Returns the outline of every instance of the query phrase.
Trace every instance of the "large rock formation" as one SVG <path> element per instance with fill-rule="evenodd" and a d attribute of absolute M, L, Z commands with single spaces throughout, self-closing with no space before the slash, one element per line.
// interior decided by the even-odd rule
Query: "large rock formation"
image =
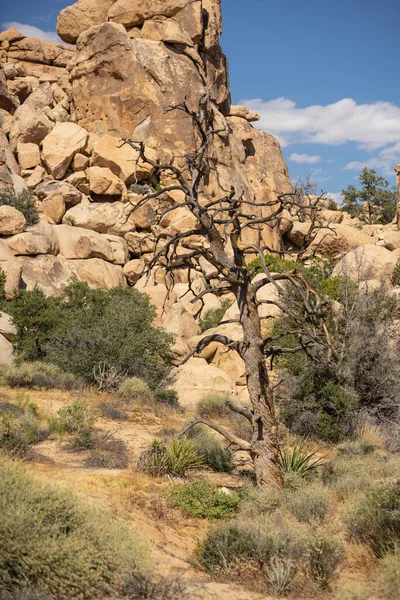
<path fill-rule="evenodd" d="M 222 31 L 221 0 L 80 0 L 60 12 L 57 28 L 60 37 L 71 46 L 32 39 L 11 28 L 0 35 L 0 187 L 13 187 L 16 191 L 31 190 L 37 202 L 41 222 L 28 227 L 22 214 L 11 207 L 1 207 L 0 230 L 0 266 L 7 274 L 5 296 L 11 300 L 20 288 L 32 289 L 37 284 L 50 295 L 59 295 L 72 276 L 99 288 L 130 284 L 147 293 L 157 310 L 157 324 L 177 334 L 174 349 L 176 356 L 183 356 L 201 334 L 195 318 L 222 306 L 218 297 L 207 294 L 204 304 L 191 302 L 194 296 L 185 271 L 177 274 L 173 291 L 168 293 L 162 268 L 145 279 L 143 274 L 154 248 L 155 203 L 149 204 L 132 213 L 144 193 L 154 188 L 153 169 L 138 159 L 137 152 L 128 146 L 120 147 L 118 132 L 145 143 L 147 155 L 156 160 L 174 160 L 182 165 L 198 143 L 190 116 L 171 108 L 184 102 L 195 112 L 205 94 L 210 96 L 215 123 L 220 133 L 214 136 L 208 152 L 213 166 L 201 191 L 205 199 L 214 199 L 233 186 L 256 204 L 276 200 L 277 194 L 291 191 L 292 187 L 278 141 L 274 137 L 253 127 L 259 116 L 244 106 L 231 106 L 227 62 L 218 42 Z M 357 248 L 363 243 L 371 259 L 375 248 L 388 284 L 400 243 L 394 228 L 357 230 L 359 223 L 337 211 L 321 211 L 321 218 L 332 230 L 320 240 L 324 252 L 338 259 L 350 251 L 348 259 L 342 263 L 351 272 L 358 257 Z M 206 356 L 193 357 L 179 372 L 176 387 L 183 402 L 192 404 L 207 391 L 226 391 L 234 397 L 244 384 L 243 364 L 230 352 L 225 354 L 216 343 Z M 279 228 L 248 229 L 246 241 L 275 248 L 299 246 L 309 226 L 300 214 L 286 214 Z M 167 214 L 159 226 L 170 234 L 194 228 L 194 217 L 186 207 Z M 213 275 L 213 266 L 200 258 L 193 289 L 198 293 L 206 288 L 206 278 Z M 234 321 L 215 330 L 239 340 L 241 328 Z M 169 192 L 156 200 L 166 207 L 182 201 L 182 193 Z M 11 361 L 9 339 L 2 338 L 4 361 Z M 237 320 L 237 308 L 234 304 L 226 315 L 233 321 Z M 254 207 L 261 218 L 267 208 Z M 270 308 L 263 305 L 264 317 Z"/>

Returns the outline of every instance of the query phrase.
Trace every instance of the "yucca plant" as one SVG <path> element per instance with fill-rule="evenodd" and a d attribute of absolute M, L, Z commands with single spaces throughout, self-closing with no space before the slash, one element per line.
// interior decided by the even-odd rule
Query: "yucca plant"
<path fill-rule="evenodd" d="M 307 443 L 308 442 L 296 442 L 290 446 L 279 449 L 279 457 L 281 472 L 284 474 L 293 473 L 299 475 L 300 477 L 304 477 L 323 463 L 324 457 L 316 457 L 320 450 L 320 447 L 312 451 Z"/>
<path fill-rule="evenodd" d="M 274 557 L 266 569 L 266 578 L 277 596 L 282 596 L 292 582 L 294 577 L 293 568 L 293 562 L 288 559 L 281 559 L 277 557 Z"/>
<path fill-rule="evenodd" d="M 165 442 L 158 440 L 154 440 L 151 448 L 140 456 L 138 463 L 138 468 L 154 476 L 172 475 L 177 476 L 184 476 L 188 471 L 200 468 L 204 465 L 204 459 L 199 453 L 193 440 L 183 437 L 179 439 L 173 437 Z"/>

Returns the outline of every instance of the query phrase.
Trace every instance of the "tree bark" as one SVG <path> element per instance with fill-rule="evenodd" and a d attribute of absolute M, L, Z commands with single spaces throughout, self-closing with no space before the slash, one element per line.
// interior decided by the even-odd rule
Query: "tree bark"
<path fill-rule="evenodd" d="M 243 285 L 239 286 L 236 291 L 236 295 L 240 313 L 240 320 L 243 330 L 243 359 L 245 363 L 247 387 L 254 415 L 253 424 L 252 449 L 250 453 L 254 466 L 257 484 L 259 486 L 282 487 L 283 483 L 279 462 L 278 439 L 278 427 L 275 410 L 273 391 L 270 385 L 263 348 L 263 341 L 261 333 L 261 321 L 257 310 L 256 291 L 249 281 L 245 281 Z"/>

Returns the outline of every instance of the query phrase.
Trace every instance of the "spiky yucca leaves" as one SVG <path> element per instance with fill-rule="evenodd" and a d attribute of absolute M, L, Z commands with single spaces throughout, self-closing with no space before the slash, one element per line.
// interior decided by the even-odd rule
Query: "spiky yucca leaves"
<path fill-rule="evenodd" d="M 141 454 L 138 463 L 138 469 L 148 473 L 153 476 L 161 476 L 165 475 L 184 476 L 188 471 L 201 468 L 204 464 L 203 458 L 199 453 L 193 440 L 183 437 L 179 439 L 175 438 L 171 438 L 165 442 L 158 440 L 154 440 L 151 449 Z"/>
<path fill-rule="evenodd" d="M 280 466 L 282 474 L 295 474 L 304 477 L 323 463 L 323 457 L 316 457 L 320 450 L 318 447 L 316 450 L 312 450 L 306 440 L 305 442 L 296 442 L 284 448 L 280 448 L 279 453 Z"/>

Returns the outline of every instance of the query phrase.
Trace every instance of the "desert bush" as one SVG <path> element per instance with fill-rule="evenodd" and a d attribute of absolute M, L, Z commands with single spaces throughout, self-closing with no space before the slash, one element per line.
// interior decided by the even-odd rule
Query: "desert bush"
<path fill-rule="evenodd" d="M 55 365 L 38 361 L 30 363 L 23 363 L 9 368 L 5 374 L 4 379 L 4 383 L 12 388 L 18 387 L 30 389 L 51 389 L 74 390 L 82 389 L 85 383 L 72 374 L 63 372 L 60 368 Z"/>
<path fill-rule="evenodd" d="M 193 433 L 191 437 L 194 441 L 199 454 L 203 457 L 204 465 L 209 467 L 217 472 L 223 472 L 230 473 L 235 467 L 235 462 L 233 453 L 229 449 L 225 448 L 220 439 L 201 428 L 193 428 Z"/>
<path fill-rule="evenodd" d="M 393 271 L 391 280 L 393 285 L 396 286 L 400 286 L 400 259 L 398 259 L 396 263 L 395 267 Z"/>
<path fill-rule="evenodd" d="M 156 386 L 165 375 L 172 356 L 170 350 L 172 336 L 152 326 L 155 310 L 147 296 L 132 288 L 92 289 L 84 282 L 73 282 L 65 288 L 60 298 L 48 297 L 38 287 L 31 291 L 22 290 L 18 298 L 7 303 L 6 310 L 12 317 L 17 330 L 15 346 L 19 359 L 26 361 L 43 361 L 57 365 L 62 371 L 72 373 L 90 383 L 95 383 L 99 364 L 105 363 L 129 377 L 138 377 Z"/>
<path fill-rule="evenodd" d="M 276 514 L 255 518 L 251 520 L 238 518 L 210 530 L 196 554 L 199 564 L 206 570 L 210 572 L 227 569 L 238 561 L 254 562 L 259 565 L 261 569 L 268 564 L 276 557 L 288 559 L 300 563 L 307 554 L 307 533 L 303 526 L 289 520 L 283 520 L 281 515 Z"/>
<path fill-rule="evenodd" d="M 360 413 L 381 423 L 392 422 L 398 413 L 398 402 L 400 374 L 399 343 L 396 331 L 396 316 L 398 312 L 398 300 L 390 295 L 384 288 L 370 292 L 361 290 L 344 280 L 343 292 L 340 298 L 341 309 L 335 312 L 328 304 L 326 321 L 331 341 L 331 357 L 327 356 L 326 348 L 317 345 L 310 351 L 315 360 L 309 361 L 303 356 L 280 359 L 280 367 L 286 370 L 287 378 L 279 403 L 281 418 L 292 431 L 304 436 L 311 436 L 336 443 L 340 442 L 354 434 Z M 275 327 L 282 333 L 294 324 L 290 319 L 279 320 Z M 297 343 L 289 336 L 284 345 Z"/>
<path fill-rule="evenodd" d="M 238 494 L 227 494 L 219 490 L 207 481 L 198 481 L 191 484 L 180 486 L 172 491 L 171 495 L 174 500 L 175 504 L 186 512 L 194 516 L 210 520 L 219 519 L 225 519 L 233 516 L 240 502 L 240 498 Z"/>
<path fill-rule="evenodd" d="M 134 564 L 142 564 L 145 554 L 144 546 L 127 526 L 115 520 L 104 511 L 90 508 L 67 491 L 39 482 L 26 474 L 21 468 L 7 462 L 0 461 L 0 511 L 2 516 L 0 520 L 0 587 L 15 589 L 29 587 L 56 598 L 86 599 L 110 597 L 118 581 L 130 572 Z"/>
<path fill-rule="evenodd" d="M 143 453 L 139 458 L 138 465 L 138 469 L 157 477 L 165 475 L 183 476 L 189 471 L 201 468 L 204 463 L 203 458 L 199 453 L 193 440 L 184 437 L 180 439 L 171 438 L 164 442 L 159 440 L 154 440 L 151 448 Z"/>
<path fill-rule="evenodd" d="M 353 538 L 369 545 L 377 557 L 382 557 L 386 553 L 394 550 L 400 542 L 400 480 L 393 485 L 374 489 L 368 492 L 365 497 L 350 510 L 346 520 L 349 535 Z"/>
<path fill-rule="evenodd" d="M 27 458 L 33 445 L 39 442 L 45 435 L 40 428 L 39 422 L 35 414 L 29 411 L 25 412 L 19 411 L 17 413 L 9 411 L 0 411 L 0 451 L 4 454 L 21 459 Z"/>
<path fill-rule="evenodd" d="M 107 419 L 114 420 L 128 420 L 128 414 L 122 410 L 117 406 L 113 403 L 109 402 L 102 402 L 95 406 L 100 415 Z"/>
<path fill-rule="evenodd" d="M 210 329 L 218 327 L 225 313 L 231 305 L 231 301 L 227 300 L 224 300 L 220 308 L 214 310 L 208 311 L 204 317 L 199 319 L 198 323 L 203 333 L 204 332 Z"/>
<path fill-rule="evenodd" d="M 106 431 L 108 432 L 93 431 L 91 437 L 91 446 L 92 451 L 84 461 L 84 465 L 89 468 L 99 468 L 124 469 L 128 467 L 129 461 L 126 444 L 121 440 L 116 439 L 114 432 Z"/>
<path fill-rule="evenodd" d="M 39 217 L 34 198 L 33 192 L 29 190 L 24 190 L 20 192 L 15 191 L 14 188 L 7 187 L 5 188 L 1 188 L 0 193 L 0 205 L 6 205 L 14 207 L 22 213 L 25 217 L 27 225 L 34 225 L 39 221 Z"/>
<path fill-rule="evenodd" d="M 179 408 L 179 401 L 177 392 L 175 390 L 167 388 L 159 388 L 154 389 L 154 396 L 156 401 L 174 408 Z"/>
<path fill-rule="evenodd" d="M 135 401 L 149 402 L 153 400 L 154 396 L 152 391 L 146 381 L 140 379 L 136 377 L 132 377 L 124 380 L 120 385 L 118 389 L 118 393 L 124 400 L 136 402 Z"/>
<path fill-rule="evenodd" d="M 328 489 L 319 482 L 311 484 L 304 485 L 295 490 L 291 490 L 286 493 L 285 501 L 284 505 L 299 522 L 308 523 L 323 521 L 332 505 L 332 495 Z"/>
<path fill-rule="evenodd" d="M 325 530 L 321 530 L 312 534 L 308 549 L 308 566 L 311 577 L 324 589 L 327 589 L 337 572 L 339 565 L 343 558 L 343 546 L 332 534 Z"/>
<path fill-rule="evenodd" d="M 90 408 L 87 405 L 86 401 L 77 399 L 72 404 L 62 407 L 57 414 L 58 416 L 50 422 L 50 430 L 58 434 L 79 434 L 83 432 L 90 432 L 94 425 L 96 418 L 95 412 Z"/>
<path fill-rule="evenodd" d="M 232 412 L 228 407 L 226 403 L 230 400 L 230 396 L 227 394 L 216 393 L 212 394 L 208 394 L 198 402 L 197 407 L 197 412 L 198 414 L 210 417 L 225 417 L 229 418 L 232 414 Z"/>
<path fill-rule="evenodd" d="M 193 586 L 180 576 L 172 576 L 148 573 L 144 573 L 136 570 L 131 573 L 126 579 L 120 589 L 121 597 L 127 600 L 147 599 L 150 600 L 185 600 L 188 598 L 195 598 L 197 594 Z"/>
<path fill-rule="evenodd" d="M 385 555 L 381 562 L 378 584 L 379 596 L 383 600 L 398 600 L 400 597 L 400 550 L 398 546 L 393 553 Z"/>

